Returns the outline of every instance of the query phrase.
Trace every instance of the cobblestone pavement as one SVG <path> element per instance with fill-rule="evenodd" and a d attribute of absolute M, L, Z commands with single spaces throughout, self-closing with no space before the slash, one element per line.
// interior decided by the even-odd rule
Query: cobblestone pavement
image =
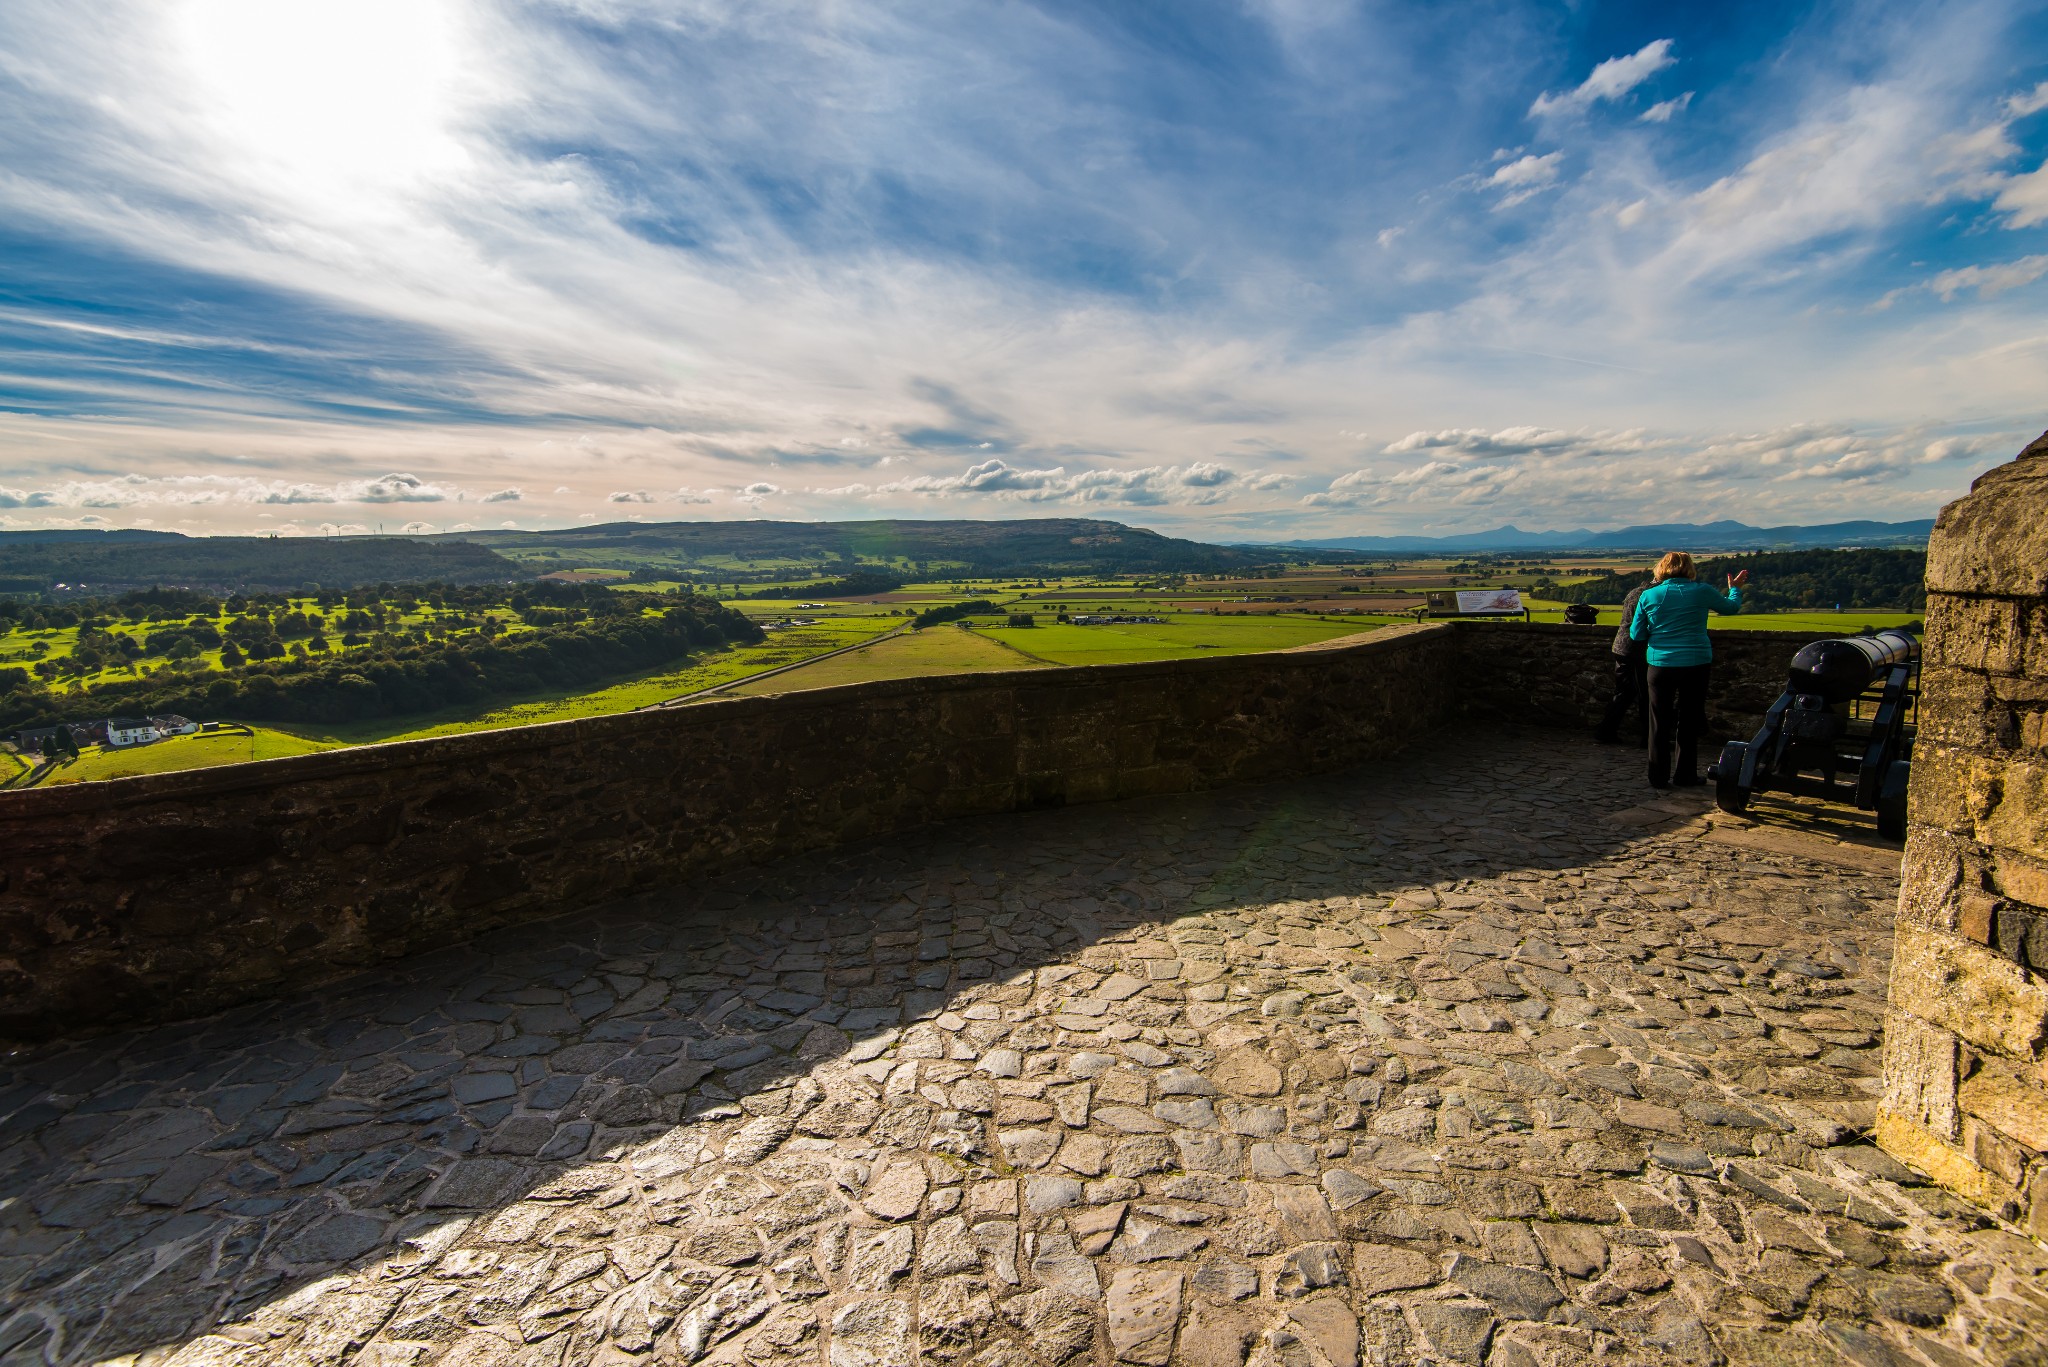
<path fill-rule="evenodd" d="M 1047 1364 L 1770 1363 L 1886 1366 L 2048 1361 L 2043 1254 L 1868 1146 L 1895 882 L 1879 857 L 1815 837 L 1709 827 L 1698 796 L 1645 808 L 1634 757 L 1547 734 L 1474 735 L 1334 779 L 968 823 L 490 937 L 284 1005 L 12 1056 L 0 1084 L 0 1363 L 705 1363 L 1042 1367 Z"/>

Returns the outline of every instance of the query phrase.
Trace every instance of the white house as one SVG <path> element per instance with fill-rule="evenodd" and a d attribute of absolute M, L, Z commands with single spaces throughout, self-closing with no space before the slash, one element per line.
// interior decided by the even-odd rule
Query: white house
<path fill-rule="evenodd" d="M 149 723 L 161 737 L 196 734 L 201 729 L 199 724 L 177 714 L 169 714 L 150 718 Z"/>
<path fill-rule="evenodd" d="M 107 724 L 107 744 L 111 747 L 119 748 L 152 742 L 160 738 L 160 733 L 148 719 L 138 718 L 110 718 Z"/>

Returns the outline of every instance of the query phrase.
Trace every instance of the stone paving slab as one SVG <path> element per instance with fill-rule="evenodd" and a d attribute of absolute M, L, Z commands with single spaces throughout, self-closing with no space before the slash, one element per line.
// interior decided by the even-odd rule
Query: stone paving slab
<path fill-rule="evenodd" d="M 1412 759 L 1303 783 L 967 823 L 518 930 L 383 969 L 308 1000 L 10 1056 L 0 1079 L 0 1364 L 608 1364 L 1351 1367 L 1376 1364 L 1766 1363 L 1924 1367 L 2048 1361 L 2048 1255 L 1869 1147 L 1895 886 L 1883 856 L 1809 835 L 1712 824 L 1696 792 L 1645 801 L 1633 755 L 1507 730 L 1445 740 Z"/>

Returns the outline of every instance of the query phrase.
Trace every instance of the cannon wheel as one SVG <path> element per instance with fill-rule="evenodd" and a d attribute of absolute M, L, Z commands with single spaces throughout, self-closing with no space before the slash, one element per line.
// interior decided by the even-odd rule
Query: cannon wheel
<path fill-rule="evenodd" d="M 1716 784 L 1715 793 L 1717 805 L 1721 810 L 1738 815 L 1745 812 L 1751 795 L 1750 790 L 1740 785 L 1740 777 L 1749 748 L 1747 742 L 1731 741 L 1725 745 L 1719 760 L 1710 772 Z"/>
<path fill-rule="evenodd" d="M 1878 832 L 1884 839 L 1904 841 L 1907 834 L 1907 794 L 1910 765 L 1908 761 L 1895 761 L 1889 766 L 1876 808 Z"/>

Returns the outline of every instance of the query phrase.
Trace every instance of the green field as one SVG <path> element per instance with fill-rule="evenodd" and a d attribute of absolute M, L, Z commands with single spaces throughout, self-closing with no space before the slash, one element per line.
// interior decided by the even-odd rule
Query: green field
<path fill-rule="evenodd" d="M 250 732 L 219 732 L 168 738 L 146 745 L 117 750 L 98 746 L 84 750 L 76 760 L 62 761 L 38 782 L 41 787 L 171 772 L 298 755 L 336 748 L 332 745 L 269 728 L 257 727 Z"/>
<path fill-rule="evenodd" d="M 39 775 L 18 758 L 0 755 L 0 787 L 86 781 L 301 754 L 336 746 L 430 737 L 619 713 L 717 690 L 712 696 L 761 695 L 932 674 L 1155 661 L 1292 648 L 1408 622 L 1425 589 L 1519 583 L 1538 622 L 1560 622 L 1565 605 L 1528 595 L 1534 563 L 1471 563 L 1448 559 L 1364 565 L 1299 565 L 1280 572 L 1206 575 L 931 578 L 867 600 L 805 597 L 818 569 L 800 566 L 782 586 L 743 584 L 746 592 L 777 591 L 775 598 L 734 597 L 725 602 L 770 632 L 762 643 L 719 649 L 663 666 L 582 686 L 358 722 L 288 724 L 166 741 L 120 752 L 94 751 Z M 77 626 L 22 626 L 0 617 L 0 668 L 37 668 L 57 695 L 162 669 L 220 669 L 218 646 L 176 659 L 144 652 L 144 640 L 167 626 L 139 607 L 133 612 L 101 613 L 98 644 L 82 648 Z M 442 609 L 418 598 L 377 604 L 376 626 L 357 625 L 356 646 L 343 645 L 345 607 L 301 594 L 266 599 L 272 613 L 303 613 L 327 657 L 408 646 L 491 633 L 507 639 L 560 626 L 560 613 L 526 619 L 508 603 L 470 600 L 466 609 L 451 595 Z M 1918 613 L 1855 609 L 1842 612 L 1745 613 L 1713 620 L 1716 630 L 1778 630 L 1816 636 L 1921 623 Z M 925 608 L 983 598 L 1007 612 L 1031 612 L 1039 625 L 1011 628 L 1002 614 L 909 632 L 910 617 Z M 1601 558 L 1578 557 L 1542 567 L 1551 583 L 1564 582 L 1610 567 Z M 1164 623 L 1078 626 L 1054 620 L 1061 613 L 1163 616 Z M 218 604 L 191 620 L 226 633 L 236 618 Z M 601 598 L 667 587 L 642 581 L 589 590 Z M 1618 608 L 1600 609 L 1601 625 L 1617 625 Z M 65 676 L 58 663 L 88 665 L 86 674 Z M 232 706 L 198 720 L 235 720 Z M 647 609 L 659 613 L 663 601 L 650 594 Z"/>
<path fill-rule="evenodd" d="M 633 711 L 868 640 L 903 623 L 884 618 L 849 618 L 817 621 L 811 625 L 774 631 L 762 644 L 730 648 L 699 657 L 683 668 L 652 672 L 591 691 L 542 695 L 479 709 L 450 709 L 440 713 L 329 726 L 293 726 L 290 730 L 311 740 L 353 744 L 416 739 Z"/>
<path fill-rule="evenodd" d="M 879 680 L 939 674 L 1045 667 L 1041 662 L 1028 658 L 982 633 L 942 626 L 881 640 L 869 646 L 727 690 L 725 695 L 762 695 Z"/>
<path fill-rule="evenodd" d="M 1033 627 L 977 626 L 977 632 L 1047 663 L 1058 665 L 1108 664 L 1285 649 L 1367 631 L 1394 619 L 1382 617 L 1328 618 L 1270 615 L 1232 617 L 1187 615 L 1171 617 L 1165 624 L 1097 625 L 1083 626 L 1049 623 Z"/>

